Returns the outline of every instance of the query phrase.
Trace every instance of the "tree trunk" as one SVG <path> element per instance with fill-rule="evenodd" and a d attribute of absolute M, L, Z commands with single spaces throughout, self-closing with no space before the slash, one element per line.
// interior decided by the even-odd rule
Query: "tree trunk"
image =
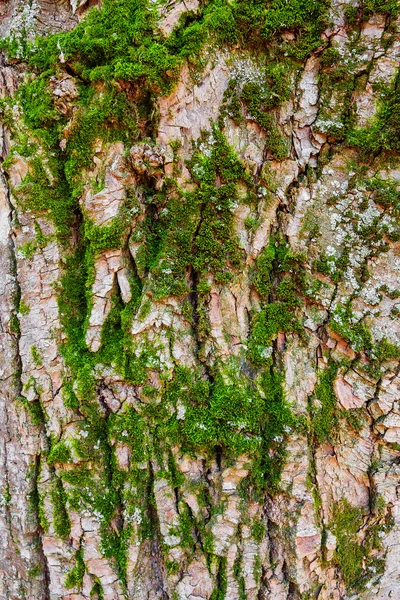
<path fill-rule="evenodd" d="M 400 259 L 400 172 L 399 9 L 397 0 L 306 0 L 159 1 L 0 0 L 0 245 L 0 600 L 104 599 L 222 600 L 393 599 L 400 594 L 399 534 L 400 366 L 399 281 Z"/>

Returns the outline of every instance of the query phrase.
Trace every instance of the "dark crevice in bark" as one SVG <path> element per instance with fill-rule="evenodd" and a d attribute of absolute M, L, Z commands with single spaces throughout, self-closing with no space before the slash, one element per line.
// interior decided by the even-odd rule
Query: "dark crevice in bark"
<path fill-rule="evenodd" d="M 216 457 L 216 461 L 217 467 L 219 471 L 222 471 L 222 461 L 223 455 L 222 448 L 221 446 L 217 446 L 215 447 Z"/>
<path fill-rule="evenodd" d="M 197 334 L 199 324 L 198 303 L 198 293 L 197 289 L 199 281 L 199 277 L 198 273 L 194 270 L 193 266 L 190 266 L 188 272 L 188 278 L 189 282 L 190 290 L 188 297 L 192 307 L 192 312 L 193 326 Z M 196 334 L 196 339 L 198 337 Z"/>
<path fill-rule="evenodd" d="M 226 562 L 223 558 L 219 558 L 218 567 L 215 579 L 215 585 L 213 593 L 212 598 L 224 598 L 226 591 Z"/>
<path fill-rule="evenodd" d="M 179 489 L 178 487 L 174 487 L 173 490 L 174 494 L 175 506 L 177 513 L 178 514 L 180 514 L 179 504 L 180 500 L 179 493 Z"/>
<path fill-rule="evenodd" d="M 192 523 L 194 541 L 200 548 L 202 552 L 205 552 L 205 550 L 201 533 L 198 528 L 196 524 L 196 520 L 193 512 L 191 508 L 188 504 L 186 504 L 187 510 L 189 514 L 191 523 Z"/>
<path fill-rule="evenodd" d="M 298 600 L 301 598 L 300 593 L 298 587 L 294 582 L 289 580 L 288 599 L 289 600 Z M 288 578 L 288 575 L 286 567 L 286 563 L 284 563 L 285 569 L 285 577 Z"/>

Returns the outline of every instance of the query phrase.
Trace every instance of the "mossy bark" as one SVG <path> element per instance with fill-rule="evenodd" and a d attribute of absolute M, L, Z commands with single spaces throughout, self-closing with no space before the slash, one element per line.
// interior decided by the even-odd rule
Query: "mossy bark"
<path fill-rule="evenodd" d="M 0 599 L 235 599 L 286 600 L 395 597 L 399 590 L 396 552 L 400 545 L 397 488 L 400 333 L 398 297 L 400 185 L 398 162 L 399 10 L 397 2 L 362 1 L 348 5 L 326 0 L 172 2 L 136 1 L 22 3 L 11 0 L 3 10 L 0 74 L 2 128 L 0 198 L 1 287 L 1 495 Z"/>

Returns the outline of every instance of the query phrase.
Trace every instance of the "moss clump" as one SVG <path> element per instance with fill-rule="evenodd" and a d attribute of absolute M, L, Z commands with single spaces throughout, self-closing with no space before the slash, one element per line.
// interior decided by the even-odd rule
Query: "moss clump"
<path fill-rule="evenodd" d="M 332 530 L 337 540 L 336 558 L 341 570 L 346 585 L 352 588 L 357 589 L 364 575 L 364 570 L 362 565 L 365 553 L 361 543 L 357 538 L 357 534 L 363 523 L 363 514 L 360 508 L 351 506 L 348 501 L 342 501 L 333 508 Z"/>
<path fill-rule="evenodd" d="M 223 557 L 219 558 L 218 556 L 217 561 L 217 577 L 216 586 L 213 591 L 210 597 L 210 600 L 225 600 L 226 596 L 228 582 L 227 581 L 227 559 Z"/>
<path fill-rule="evenodd" d="M 125 232 L 129 231 L 129 226 L 131 222 L 131 217 L 127 214 L 115 218 L 109 225 L 97 226 L 91 220 L 86 219 L 84 223 L 84 235 L 85 241 L 94 255 L 102 251 L 113 249 L 120 248 L 124 237 L 126 236 Z"/>
<path fill-rule="evenodd" d="M 255 451 L 260 444 L 258 436 L 260 432 L 260 417 L 262 410 L 262 400 L 242 378 L 241 385 L 235 385 L 225 382 L 221 375 L 216 373 L 216 380 L 212 386 L 208 380 L 202 378 L 199 372 L 194 379 L 193 374 L 184 369 L 179 369 L 174 379 L 167 389 L 167 398 L 175 404 L 182 403 L 185 407 L 184 418 L 172 423 L 169 428 L 170 435 L 177 436 L 190 453 L 196 454 L 200 449 L 207 452 L 217 446 L 221 446 L 228 455 L 236 455 L 248 451 Z"/>
<path fill-rule="evenodd" d="M 85 565 L 84 560 L 83 549 L 81 548 L 75 553 L 75 559 L 76 563 L 72 570 L 66 575 L 64 586 L 68 589 L 74 588 L 81 589 L 83 584 L 83 579 L 85 572 Z"/>
<path fill-rule="evenodd" d="M 239 0 L 230 4 L 218 0 L 207 4 L 203 16 L 209 23 L 211 32 L 215 34 L 221 44 L 240 44 L 244 47 L 255 49 L 263 49 L 275 39 L 278 44 L 282 44 L 286 55 L 290 55 L 297 60 L 301 60 L 320 44 L 320 35 L 327 23 L 327 15 L 328 3 L 323 0 L 316 1 L 308 0 L 301 2 L 297 0 L 290 0 L 284 4 L 278 0 L 272 0 L 267 4 L 254 0 L 247 1 Z M 292 42 L 288 41 L 279 35 L 288 29 L 295 32 L 295 36 Z"/>
<path fill-rule="evenodd" d="M 71 462 L 71 450 L 69 446 L 65 442 L 61 441 L 52 446 L 47 458 L 48 464 L 65 463 Z"/>
<path fill-rule="evenodd" d="M 302 267 L 304 259 L 302 255 L 292 253 L 286 244 L 272 238 L 269 244 L 258 257 L 252 283 L 262 298 L 261 310 L 253 316 L 252 325 L 248 347 L 248 356 L 252 363 L 258 367 L 271 364 L 272 348 L 272 343 L 276 338 L 279 332 L 301 332 L 300 324 L 296 315 L 296 310 L 301 304 L 301 297 L 303 293 L 303 271 Z"/>
<path fill-rule="evenodd" d="M 271 494 L 277 489 L 285 455 L 285 441 L 292 428 L 296 426 L 296 420 L 284 398 L 281 377 L 271 369 L 264 370 L 254 382 L 246 377 L 244 363 L 242 368 L 234 362 L 214 371 L 212 383 L 199 372 L 195 373 L 186 369 L 177 370 L 175 377 L 167 387 L 163 405 L 183 406 L 184 410 L 181 416 L 172 418 L 165 416 L 166 421 L 164 426 L 159 416 L 160 438 L 172 445 L 179 443 L 183 451 L 196 456 L 200 453 L 212 457 L 217 447 L 228 460 L 246 452 L 251 462 L 250 474 L 244 488 L 248 485 L 262 493 L 266 488 Z"/>
<path fill-rule="evenodd" d="M 35 366 L 39 367 L 42 366 L 43 362 L 43 359 L 40 352 L 36 347 L 37 346 L 31 346 L 30 351 L 31 357 L 35 365 Z"/>
<path fill-rule="evenodd" d="M 385 213 L 397 219 L 400 217 L 400 193 L 398 181 L 389 178 L 387 179 L 383 179 L 379 177 L 374 177 L 366 181 L 367 189 L 374 194 L 374 202 L 382 207 Z"/>
<path fill-rule="evenodd" d="M 365 159 L 369 155 L 373 156 L 385 151 L 392 152 L 398 152 L 400 149 L 400 130 L 399 126 L 400 110 L 400 79 L 397 75 L 391 86 L 388 86 L 381 91 L 380 103 L 376 115 L 372 121 L 370 126 L 360 129 L 353 129 L 348 136 L 348 142 L 352 145 L 357 146 Z"/>
<path fill-rule="evenodd" d="M 399 5 L 397 0 L 363 0 L 361 3 L 363 18 L 367 19 L 375 13 L 383 13 L 389 16 L 394 17 L 399 14 Z"/>
<path fill-rule="evenodd" d="M 266 531 L 265 525 L 264 524 L 262 520 L 256 520 L 253 524 L 251 530 L 252 536 L 254 540 L 258 543 L 261 543 L 262 540 L 265 535 Z"/>
<path fill-rule="evenodd" d="M 38 250 L 46 247 L 54 238 L 53 234 L 44 235 L 39 224 L 36 220 L 34 223 L 34 227 L 36 235 L 34 239 L 18 248 L 18 250 L 26 259 L 31 259 Z M 21 312 L 21 307 L 18 311 Z"/>
<path fill-rule="evenodd" d="M 147 207 L 145 218 L 132 235 L 131 242 L 139 246 L 135 259 L 139 274 L 149 273 L 153 297 L 157 300 L 171 295 L 182 296 L 190 291 L 188 276 L 189 271 L 200 293 L 201 282 L 210 272 L 219 284 L 228 283 L 240 268 L 243 258 L 234 227 L 234 212 L 241 201 L 247 201 L 247 196 L 242 200 L 239 196 L 239 185 L 245 188 L 250 198 L 254 186 L 243 165 L 219 129 L 215 126 L 211 135 L 205 135 L 196 148 L 188 165 L 194 181 L 197 185 L 196 190 L 183 193 L 172 180 L 166 183 L 162 192 L 156 191 L 149 185 L 142 188 Z"/>
<path fill-rule="evenodd" d="M 333 383 L 337 375 L 338 366 L 335 362 L 331 362 L 319 376 L 319 382 L 315 389 L 314 395 L 316 400 L 322 405 L 319 409 L 312 408 L 312 425 L 315 438 L 320 443 L 331 440 L 332 435 L 334 435 L 337 429 L 338 422 L 337 407 L 336 409 L 337 402 L 333 387 Z"/>
<path fill-rule="evenodd" d="M 53 482 L 50 496 L 53 506 L 53 524 L 56 535 L 64 540 L 69 536 L 71 528 L 71 523 L 66 506 L 67 496 L 60 478 L 56 477 L 54 482 Z"/>
<path fill-rule="evenodd" d="M 385 338 L 384 338 L 377 342 L 374 346 L 372 353 L 374 358 L 380 366 L 384 362 L 396 360 L 394 361 L 400 360 L 400 347 L 397 345 L 390 342 Z"/>
<path fill-rule="evenodd" d="M 242 566 L 242 557 L 239 553 L 235 560 L 233 569 L 233 573 L 238 585 L 239 593 L 239 600 L 246 600 L 247 598 L 245 580 L 243 575 Z"/>
<path fill-rule="evenodd" d="M 131 448 L 131 459 L 132 463 L 141 463 L 147 459 L 147 440 L 145 435 L 146 431 L 146 422 L 133 407 L 129 407 L 122 413 L 110 415 L 108 422 L 108 433 L 111 438 L 126 444 Z"/>
<path fill-rule="evenodd" d="M 347 340 L 351 348 L 361 356 L 363 353 L 369 360 L 369 364 L 360 365 L 360 368 L 378 380 L 382 374 L 382 367 L 384 363 L 393 360 L 397 360 L 400 355 L 400 349 L 398 345 L 391 343 L 385 338 L 375 343 L 367 323 L 367 317 L 357 318 L 353 313 L 351 307 L 351 300 L 345 305 L 338 304 L 332 314 L 330 323 L 331 329 Z"/>
<path fill-rule="evenodd" d="M 39 399 L 33 401 L 29 401 L 23 397 L 19 397 L 18 399 L 30 415 L 32 424 L 38 427 L 43 425 L 45 422 L 45 416 Z"/>
<path fill-rule="evenodd" d="M 270 109 L 276 106 L 282 101 L 289 96 L 288 91 L 287 80 L 282 79 L 280 74 L 279 81 L 281 85 L 277 84 L 272 89 L 266 88 L 264 91 L 256 82 L 249 82 L 244 84 L 241 95 L 241 99 L 247 106 L 250 118 L 253 118 L 268 134 L 268 138 L 267 142 L 269 151 L 276 159 L 281 160 L 287 156 L 289 148 L 287 141 L 283 136 L 277 124 L 276 118 Z"/>
<path fill-rule="evenodd" d="M 342 500 L 333 506 L 330 527 L 336 537 L 337 543 L 335 554 L 335 560 L 341 571 L 345 584 L 349 591 L 362 592 L 370 579 L 375 577 L 382 573 L 384 566 L 384 560 L 382 550 L 382 543 L 378 533 L 387 533 L 391 527 L 391 521 L 383 515 L 382 507 L 378 502 L 377 511 L 374 520 L 366 525 L 362 509 L 351 505 L 347 500 Z M 364 534 L 360 536 L 362 529 Z"/>
<path fill-rule="evenodd" d="M 351 308 L 351 300 L 345 305 L 338 304 L 332 314 L 331 325 L 332 330 L 348 341 L 351 347 L 355 352 L 366 351 L 370 351 L 373 345 L 372 338 L 370 331 L 364 320 L 355 317 Z"/>
<path fill-rule="evenodd" d="M 260 296 L 264 299 L 268 299 L 272 290 L 274 274 L 274 265 L 276 257 L 276 252 L 274 243 L 271 241 L 268 246 L 267 245 L 257 259 L 255 275 L 253 279 L 253 283 Z"/>
<path fill-rule="evenodd" d="M 218 123 L 221 129 L 224 128 L 226 116 L 232 119 L 236 125 L 240 125 L 243 121 L 242 106 L 240 102 L 238 91 L 236 89 L 236 81 L 233 79 L 229 81 L 228 87 L 225 91 L 223 96 L 223 100 L 222 104 L 220 108 L 220 113 Z"/>
<path fill-rule="evenodd" d="M 366 423 L 365 412 L 361 409 L 351 409 L 353 410 L 343 411 L 342 416 L 347 419 L 347 421 L 354 431 L 359 432 L 362 430 Z"/>
<path fill-rule="evenodd" d="M 112 499 L 109 506 L 113 509 L 109 514 L 105 513 L 103 517 L 104 521 L 101 531 L 101 547 L 103 555 L 107 558 L 112 559 L 116 566 L 119 578 L 124 585 L 126 585 L 129 539 L 132 531 L 129 525 L 122 529 L 110 528 L 109 524 L 111 520 L 115 515 L 115 510 L 121 501 L 121 497 L 118 493 L 118 498 Z"/>
<path fill-rule="evenodd" d="M 277 371 L 276 367 L 271 366 L 263 370 L 260 379 L 261 390 L 265 398 L 265 405 L 262 423 L 262 434 L 261 450 L 255 458 L 254 467 L 250 475 L 249 484 L 254 485 L 256 490 L 260 491 L 267 490 L 272 494 L 278 490 L 282 470 L 284 465 L 286 454 L 285 448 L 287 439 L 293 429 L 298 426 L 297 420 L 292 412 L 289 404 L 285 398 L 282 379 L 282 375 Z"/>
<path fill-rule="evenodd" d="M 96 580 L 94 584 L 90 593 L 90 599 L 93 600 L 104 600 L 104 597 L 103 588 L 100 582 L 101 581 Z"/>

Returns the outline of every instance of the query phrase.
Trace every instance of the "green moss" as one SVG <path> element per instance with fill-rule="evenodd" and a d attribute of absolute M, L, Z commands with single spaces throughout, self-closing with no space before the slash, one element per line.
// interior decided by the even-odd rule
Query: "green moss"
<path fill-rule="evenodd" d="M 132 463 L 141 463 L 147 459 L 147 451 L 146 424 L 145 420 L 137 412 L 133 407 L 128 407 L 125 411 L 110 415 L 108 422 L 108 433 L 111 438 L 126 444 L 131 448 L 131 459 Z"/>
<path fill-rule="evenodd" d="M 50 495 L 53 506 L 53 524 L 56 535 L 64 540 L 69 536 L 71 528 L 71 523 L 66 506 L 67 496 L 60 478 L 56 477 L 54 482 L 53 482 Z"/>
<path fill-rule="evenodd" d="M 253 284 L 263 300 L 262 309 L 253 316 L 250 336 L 248 346 L 248 356 L 254 365 L 260 367 L 271 364 L 272 348 L 272 343 L 276 338 L 279 332 L 301 332 L 300 324 L 296 315 L 296 310 L 301 304 L 301 295 L 303 291 L 304 278 L 302 268 L 304 257 L 299 254 L 293 254 L 287 245 L 271 238 L 270 243 L 258 257 L 253 278 Z"/>
<path fill-rule="evenodd" d="M 181 439 L 192 452 L 196 452 L 195 448 L 202 448 L 206 451 L 210 448 L 221 445 L 227 453 L 239 454 L 247 451 L 254 450 L 260 445 L 257 436 L 260 431 L 260 416 L 262 409 L 262 400 L 243 379 L 240 386 L 227 383 L 217 373 L 215 382 L 212 386 L 198 374 L 193 380 L 193 374 L 179 368 L 176 378 L 167 388 L 167 397 L 175 402 L 180 401 L 186 406 L 184 420 L 178 421 L 177 425 Z"/>
<path fill-rule="evenodd" d="M 18 399 L 24 407 L 29 412 L 33 425 L 38 426 L 42 426 L 45 422 L 45 416 L 39 399 L 33 401 L 29 401 L 23 397 L 19 397 Z"/>
<path fill-rule="evenodd" d="M 228 364 L 211 364 L 203 348 L 209 334 L 208 309 L 211 277 L 221 287 L 243 271 L 244 255 L 236 235 L 235 212 L 240 203 L 248 203 L 255 214 L 256 188 L 246 169 L 223 135 L 224 115 L 241 124 L 246 116 L 258 122 L 268 134 L 268 153 L 279 161 L 288 155 L 288 145 L 277 124 L 277 109 L 291 94 L 296 69 L 321 42 L 320 34 L 326 24 L 327 3 L 319 0 L 272 0 L 267 4 L 254 0 L 213 0 L 203 3 L 195 14 L 184 14 L 174 32 L 165 38 L 156 30 L 156 8 L 144 0 L 104 0 L 101 7 L 92 9 L 74 30 L 40 39 L 24 49 L 33 75 L 20 87 L 16 99 L 24 114 L 16 150 L 28 159 L 29 174 L 15 192 L 20 207 L 54 220 L 58 241 L 64 245 L 61 262 L 63 270 L 58 301 L 63 333 L 61 352 L 65 365 L 62 393 L 65 404 L 79 416 L 82 435 L 69 446 L 63 441 L 53 444 L 47 458 L 50 465 L 71 462 L 71 448 L 81 464 L 62 471 L 52 484 L 53 523 L 57 535 L 66 539 L 71 531 L 67 507 L 79 511 L 87 508 L 101 515 L 102 553 L 114 563 L 122 582 L 126 581 L 127 553 L 132 529 L 128 522 L 135 508 L 140 512 L 139 537 L 153 539 L 157 532 L 151 461 L 155 460 L 173 488 L 183 484 L 170 447 L 177 446 L 193 455 L 214 459 L 217 449 L 226 461 L 248 452 L 251 466 L 247 484 L 254 495 L 277 491 L 284 461 L 286 438 L 297 424 L 284 397 L 281 370 L 274 343 L 279 332 L 300 332 L 297 313 L 303 299 L 303 257 L 292 254 L 286 244 L 274 238 L 258 259 L 251 281 L 262 302 L 260 313 L 252 315 L 248 352 Z M 157 96 L 171 91 L 186 58 L 192 71 L 203 66 L 205 44 L 250 48 L 254 55 L 261 50 L 267 57 L 263 83 L 231 84 L 225 96 L 225 112 L 213 132 L 199 139 L 188 165 L 194 184 L 189 191 L 182 191 L 174 180 L 166 180 L 161 191 L 151 179 L 138 182 L 142 213 L 129 240 L 138 247 L 132 272 L 132 300 L 125 306 L 116 291 L 102 333 L 100 351 L 89 353 L 85 340 L 96 254 L 107 249 L 125 248 L 135 207 L 127 201 L 120 214 L 109 225 L 98 227 L 80 209 L 79 198 L 90 177 L 96 140 L 102 139 L 105 152 L 109 143 L 121 139 L 127 149 L 134 140 L 155 137 Z M 130 330 L 133 318 L 145 319 L 151 307 L 150 297 L 156 301 L 173 295 L 185 302 L 185 318 L 190 322 L 199 345 L 199 368 L 163 372 L 158 345 L 144 339 L 135 347 Z M 197 523 L 186 506 L 180 505 L 180 533 L 184 547 L 193 547 L 199 533 L 209 560 L 217 562 L 217 585 L 211 598 L 221 600 L 227 595 L 226 560 L 212 556 L 214 539 L 206 523 Z M 113 413 L 98 402 L 99 384 L 96 366 L 100 364 L 134 386 L 139 386 L 142 402 Z M 59 112 L 51 90 L 51 77 L 59 75 L 61 51 L 69 72 L 74 73 L 78 91 L 71 120 Z M 65 580 L 67 587 L 81 587 L 84 573 L 83 551 L 76 552 L 76 564 Z M 130 448 L 131 469 L 120 473 L 112 446 L 119 441 Z M 22 249 L 29 257 L 51 240 L 37 229 L 35 240 Z M 148 371 L 160 372 L 160 388 L 149 384 Z M 254 523 L 252 534 L 259 542 L 265 532 L 262 523 Z M 239 562 L 235 568 L 242 598 L 246 596 Z M 92 597 L 103 598 L 100 582 L 94 584 Z M 11 106 L 1 103 L 12 128 Z M 145 279 L 149 298 L 142 301 L 142 280 Z M 325 65 L 334 68 L 335 59 L 332 55 Z M 178 162 L 178 147 L 173 147 L 174 161 Z M 249 230 L 255 230 L 255 221 L 247 222 Z M 280 35 L 292 31 L 293 40 Z M 275 184 L 269 177 L 268 185 L 272 192 Z M 208 496 L 203 505 L 213 505 Z"/>
<path fill-rule="evenodd" d="M 227 588 L 227 559 L 222 557 L 220 559 L 218 556 L 216 583 L 216 585 L 210 597 L 210 600 L 225 600 L 226 596 Z"/>
<path fill-rule="evenodd" d="M 377 362 L 380 365 L 386 361 L 399 360 L 400 356 L 400 346 L 389 342 L 385 337 L 378 342 L 374 346 L 372 353 L 374 358 Z"/>
<path fill-rule="evenodd" d="M 363 410 L 357 409 L 351 409 L 353 410 L 343 411 L 343 417 L 346 418 L 349 424 L 356 432 L 360 432 L 366 424 L 366 416 Z"/>
<path fill-rule="evenodd" d="M 198 190 L 194 195 L 188 196 L 189 200 L 195 203 L 200 221 L 193 241 L 193 266 L 196 271 L 202 272 L 211 271 L 218 283 L 225 283 L 232 278 L 231 271 L 240 267 L 242 257 L 234 230 L 233 215 L 232 213 L 239 201 L 237 191 L 236 184 L 241 181 L 249 186 L 252 185 L 243 165 L 218 129 L 214 128 L 210 156 L 203 154 L 199 151 L 195 152 L 191 160 L 190 167 L 193 179 L 198 183 Z"/>
<path fill-rule="evenodd" d="M 20 300 L 18 308 L 18 312 L 22 315 L 26 315 L 29 314 L 30 310 L 30 307 L 22 300 Z"/>
<path fill-rule="evenodd" d="M 398 152 L 400 149 L 399 135 L 400 131 L 399 127 L 400 105 L 400 80 L 398 75 L 394 80 L 391 86 L 387 86 L 380 91 L 380 103 L 376 115 L 373 119 L 368 127 L 357 129 L 353 129 L 349 132 L 348 141 L 351 145 L 357 146 L 365 159 L 370 155 L 374 156 L 382 152 Z"/>
<path fill-rule="evenodd" d="M 216 445 L 221 445 L 228 450 L 233 450 L 235 455 L 254 450 L 259 446 L 260 422 L 263 409 L 262 399 L 247 386 L 241 389 L 237 384 L 227 385 L 222 379 L 217 378 L 213 387 L 207 412 L 208 419 L 205 423 L 206 435 L 210 435 Z"/>
<path fill-rule="evenodd" d="M 174 378 L 167 387 L 164 404 L 184 405 L 184 417 L 169 419 L 163 429 L 165 440 L 172 445 L 178 442 L 184 451 L 197 456 L 199 452 L 207 456 L 215 452 L 215 448 L 219 448 L 228 460 L 240 454 L 248 453 L 252 464 L 249 477 L 244 487 L 249 485 L 258 490 L 268 489 L 271 494 L 278 485 L 285 454 L 284 448 L 286 437 L 297 423 L 284 399 L 281 378 L 275 373 L 267 371 L 263 373 L 257 388 L 246 376 L 234 361 L 231 365 L 225 365 L 221 372 L 215 371 L 213 385 L 201 375 L 201 371 L 191 372 L 185 369 L 178 369 Z"/>
<path fill-rule="evenodd" d="M 257 259 L 256 264 L 256 270 L 253 282 L 256 289 L 262 298 L 267 300 L 272 289 L 272 280 L 274 276 L 274 261 L 276 257 L 276 251 L 273 243 L 270 243 L 262 252 Z"/>
<path fill-rule="evenodd" d="M 28 570 L 28 575 L 29 577 L 34 579 L 40 576 L 42 572 L 42 567 L 40 564 Z"/>
<path fill-rule="evenodd" d="M 220 108 L 220 114 L 219 118 L 218 123 L 221 129 L 224 128 L 226 116 L 232 119 L 236 125 L 240 125 L 243 121 L 242 106 L 239 98 L 239 94 L 236 88 L 236 80 L 231 80 L 228 85 L 228 87 L 225 91 L 223 97 L 223 101 Z"/>
<path fill-rule="evenodd" d="M 6 484 L 4 493 L 2 497 L 4 505 L 7 506 L 10 504 L 12 497 L 10 493 L 9 486 L 9 485 L 7 482 Z"/>
<path fill-rule="evenodd" d="M 43 249 L 49 242 L 53 240 L 54 236 L 50 234 L 51 235 L 44 235 L 39 225 L 35 220 L 34 227 L 36 235 L 33 241 L 27 243 L 18 248 L 19 251 L 25 258 L 30 259 L 34 256 L 38 249 Z"/>
<path fill-rule="evenodd" d="M 141 307 L 139 311 L 137 316 L 139 320 L 145 320 L 148 315 L 150 314 L 151 306 L 151 302 L 149 298 L 147 297 Z"/>
<path fill-rule="evenodd" d="M 162 192 L 156 191 L 149 186 L 143 188 L 148 208 L 144 219 L 132 236 L 131 241 L 140 244 L 135 260 L 140 275 L 151 272 L 151 292 L 156 300 L 172 295 L 180 297 L 189 292 L 187 272 L 193 269 L 193 279 L 198 280 L 210 273 L 214 275 L 216 281 L 221 284 L 228 282 L 239 269 L 243 258 L 234 227 L 234 216 L 233 212 L 239 203 L 238 184 L 244 184 L 249 192 L 254 187 L 244 167 L 218 128 L 214 127 L 212 134 L 204 137 L 195 150 L 188 166 L 197 185 L 196 190 L 184 193 L 171 181 L 165 185 Z"/>
<path fill-rule="evenodd" d="M 397 0 L 363 0 L 361 3 L 363 13 L 363 17 L 367 19 L 376 13 L 383 13 L 389 16 L 396 17 L 399 13 L 399 5 Z"/>
<path fill-rule="evenodd" d="M 14 190 L 14 194 L 19 204 L 23 210 L 32 210 L 36 215 L 45 214 L 52 219 L 56 226 L 60 241 L 65 240 L 69 233 L 69 228 L 74 222 L 76 202 L 72 197 L 63 172 L 63 159 L 60 154 L 60 150 L 47 145 L 48 153 L 38 152 L 28 160 L 29 168 L 28 173 L 19 187 Z M 50 238 L 42 234 L 37 230 L 36 240 L 21 250 L 26 251 L 28 256 L 32 256 L 37 249 L 45 246 Z M 47 140 L 43 138 L 43 144 L 49 144 Z"/>
<path fill-rule="evenodd" d="M 195 548 L 195 532 L 200 533 L 195 519 L 191 511 L 186 503 L 180 502 L 179 505 L 179 525 L 177 528 L 170 531 L 170 535 L 177 535 L 180 540 L 179 545 L 184 548 L 188 548 L 192 552 Z"/>
<path fill-rule="evenodd" d="M 90 599 L 93 600 L 104 600 L 104 595 L 103 588 L 100 582 L 96 579 L 96 580 L 94 584 L 90 593 Z"/>
<path fill-rule="evenodd" d="M 166 563 L 166 567 L 168 574 L 173 575 L 175 575 L 179 573 L 180 567 L 181 566 L 179 562 L 172 560 L 167 560 Z"/>
<path fill-rule="evenodd" d="M 66 589 L 77 588 L 79 591 L 82 587 L 83 583 L 83 579 L 85 572 L 85 567 L 83 549 L 81 548 L 75 553 L 75 559 L 76 563 L 70 572 L 66 575 L 64 586 L 65 584 Z"/>
<path fill-rule="evenodd" d="M 316 440 L 320 443 L 330 441 L 332 436 L 334 436 L 338 426 L 337 403 L 336 397 L 333 388 L 333 383 L 337 375 L 338 366 L 335 362 L 331 362 L 319 376 L 319 382 L 315 389 L 314 397 L 321 404 L 320 408 L 312 407 L 312 426 Z"/>
<path fill-rule="evenodd" d="M 131 284 L 132 300 L 125 306 L 120 297 L 114 297 L 111 310 L 103 326 L 101 339 L 102 345 L 97 355 L 89 357 L 94 365 L 98 362 L 111 365 L 118 372 L 130 383 L 138 385 L 144 384 L 147 378 L 147 370 L 151 364 L 155 365 L 157 361 L 157 348 L 153 345 L 144 343 L 135 349 L 130 331 L 133 318 L 136 314 L 140 304 L 141 296 L 141 284 L 135 279 Z"/>
<path fill-rule="evenodd" d="M 233 573 L 238 585 L 239 595 L 239 600 L 246 600 L 247 598 L 246 590 L 245 581 L 242 571 L 242 558 L 239 552 L 235 560 L 233 569 Z"/>
<path fill-rule="evenodd" d="M 271 83 L 266 85 L 263 90 L 261 86 L 254 82 L 245 83 L 242 88 L 241 99 L 247 106 L 250 118 L 252 118 L 267 132 L 268 136 L 267 142 L 268 148 L 274 157 L 279 160 L 285 158 L 288 152 L 288 144 L 279 129 L 275 115 L 270 111 L 290 96 L 287 73 L 284 75 L 285 69 L 285 65 L 276 64 L 269 67 L 269 77 L 266 79 Z"/>
<path fill-rule="evenodd" d="M 39 351 L 35 346 L 31 346 L 30 351 L 32 359 L 33 360 L 35 365 L 39 367 L 42 366 L 43 362 L 43 359 Z"/>
<path fill-rule="evenodd" d="M 351 307 L 351 300 L 344 305 L 338 304 L 332 314 L 331 323 L 331 329 L 348 341 L 350 346 L 355 352 L 371 350 L 373 345 L 371 334 L 368 327 L 364 321 L 356 318 L 353 313 Z"/>
<path fill-rule="evenodd" d="M 253 570 L 255 580 L 258 584 L 260 583 L 263 572 L 263 568 L 261 559 L 259 555 L 257 554 L 254 559 L 254 572 Z"/>
<path fill-rule="evenodd" d="M 127 224 L 127 219 L 121 218 L 115 218 L 110 225 L 98 226 L 91 221 L 86 219 L 84 223 L 84 234 L 85 240 L 90 247 L 91 251 L 96 254 L 102 251 L 118 248 L 120 248 Z"/>
<path fill-rule="evenodd" d="M 266 529 L 265 531 L 265 526 L 262 520 L 258 520 L 253 523 L 252 528 L 251 527 L 252 536 L 257 543 L 261 543 L 262 540 L 265 535 Z"/>
<path fill-rule="evenodd" d="M 85 348 L 84 333 L 84 324 L 87 310 L 86 289 L 86 282 L 88 275 L 83 248 L 78 247 L 74 253 L 70 254 L 65 257 L 64 273 L 60 281 L 60 292 L 58 296 L 58 304 L 61 322 L 66 339 L 61 346 L 61 354 L 71 369 L 76 370 L 81 364 L 81 355 Z"/>
<path fill-rule="evenodd" d="M 110 517 L 108 519 L 106 514 L 104 524 L 101 529 L 101 546 L 102 552 L 106 558 L 113 559 L 117 568 L 119 578 L 122 582 L 124 586 L 126 584 L 129 540 L 131 532 L 131 526 L 128 526 L 123 529 L 118 531 L 109 527 Z M 117 500 L 110 503 L 114 508 L 118 505 L 118 501 L 121 501 L 119 496 Z"/>
<path fill-rule="evenodd" d="M 48 532 L 49 528 L 49 524 L 45 510 L 44 506 L 44 502 L 42 497 L 38 492 L 37 497 L 37 509 L 38 521 L 43 530 L 43 531 Z"/>
<path fill-rule="evenodd" d="M 10 316 L 10 331 L 13 335 L 18 336 L 21 334 L 20 323 L 18 316 L 14 311 Z"/>
<path fill-rule="evenodd" d="M 76 487 L 81 489 L 82 497 L 86 488 L 92 486 L 93 489 L 96 489 L 98 483 L 95 478 L 94 474 L 90 472 L 87 468 L 80 466 L 75 468 L 66 470 L 61 472 L 60 476 L 62 480 Z M 71 491 L 69 501 L 69 505 L 74 505 L 74 498 L 73 491 Z"/>
<path fill-rule="evenodd" d="M 63 441 L 61 441 L 52 446 L 48 455 L 47 460 L 48 464 L 63 463 L 67 463 L 71 462 L 71 450 L 69 446 Z"/>
<path fill-rule="evenodd" d="M 260 452 L 255 458 L 253 467 L 247 482 L 255 487 L 255 491 L 262 492 L 266 490 L 273 495 L 279 488 L 280 479 L 286 456 L 286 441 L 291 432 L 298 424 L 285 397 L 282 382 L 282 375 L 277 372 L 276 368 L 271 366 L 263 371 L 261 377 L 261 387 L 265 400 L 265 405 L 262 424 L 262 440 Z"/>
<path fill-rule="evenodd" d="M 383 549 L 379 533 L 387 533 L 392 525 L 385 518 L 365 525 L 366 518 L 360 508 L 353 506 L 346 500 L 342 500 L 333 506 L 330 527 L 336 537 L 337 543 L 335 554 L 335 560 L 341 571 L 345 583 L 349 591 L 362 592 L 370 579 L 377 576 L 382 572 L 384 565 L 384 560 L 381 553 L 377 557 L 375 552 Z M 364 529 L 364 535 L 360 537 L 360 531 Z M 383 507 L 378 507 L 381 512 Z"/>
<path fill-rule="evenodd" d="M 400 217 L 400 194 L 399 185 L 397 181 L 391 178 L 385 179 L 379 177 L 369 178 L 366 182 L 366 188 L 374 193 L 374 202 L 379 205 L 384 209 L 385 213 L 396 218 Z"/>
<path fill-rule="evenodd" d="M 37 77 L 31 76 L 19 89 L 19 98 L 23 111 L 23 117 L 26 124 L 32 132 L 41 131 L 43 136 L 49 138 L 53 134 L 55 123 L 57 127 L 62 121 L 61 117 L 57 112 L 55 108 L 54 101 L 49 83 L 52 72 L 48 70 L 41 73 Z"/>

